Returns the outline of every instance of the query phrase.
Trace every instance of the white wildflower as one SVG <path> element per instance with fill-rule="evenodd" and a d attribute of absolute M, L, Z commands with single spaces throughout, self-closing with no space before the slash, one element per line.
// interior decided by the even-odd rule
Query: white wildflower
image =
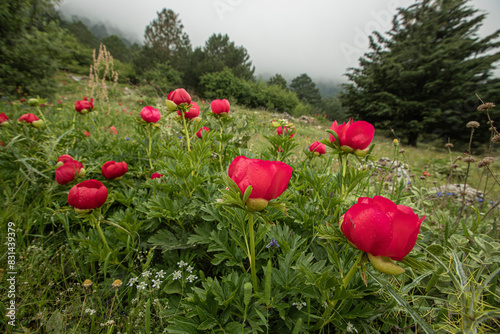
<path fill-rule="evenodd" d="M 176 264 L 180 267 L 178 268 L 181 268 L 188 265 L 188 264 L 181 260 L 181 261 Z"/>
<path fill-rule="evenodd" d="M 152 275 L 150 271 L 146 271 L 142 273 L 143 278 L 144 277 L 148 277 Z"/>
<path fill-rule="evenodd" d="M 128 284 L 126 285 L 132 287 L 134 284 L 138 282 L 138 278 L 136 277 L 132 278 L 130 278 Z"/>
<path fill-rule="evenodd" d="M 355 332 L 358 333 L 358 331 L 354 326 L 353 324 L 349 322 L 347 325 L 346 331 L 349 333 Z"/>
<path fill-rule="evenodd" d="M 152 286 L 154 288 L 160 288 L 161 283 L 163 283 L 158 279 L 159 280 L 154 280 L 153 278 L 152 283 L 153 283 Z"/>
<path fill-rule="evenodd" d="M 90 315 L 91 316 L 96 313 L 96 311 L 92 309 L 88 308 L 86 310 L 85 308 L 85 313 Z"/>
<path fill-rule="evenodd" d="M 194 275 L 190 274 L 192 275 L 190 275 L 187 277 L 187 281 L 190 281 L 188 282 L 193 283 L 198 277 Z"/>
<path fill-rule="evenodd" d="M 142 288 L 142 290 L 146 289 L 147 285 L 147 284 L 146 282 L 142 282 L 138 284 L 137 289 L 141 290 Z"/>
<path fill-rule="evenodd" d="M 195 267 L 188 266 L 186 269 L 187 272 L 192 273 L 192 271 L 194 268 Z"/>
<path fill-rule="evenodd" d="M 161 270 L 157 272 L 155 276 L 155 278 L 164 278 L 165 272 L 162 270 Z"/>
<path fill-rule="evenodd" d="M 173 280 L 176 280 L 182 278 L 182 273 L 179 269 L 178 271 L 174 271 L 173 274 Z"/>

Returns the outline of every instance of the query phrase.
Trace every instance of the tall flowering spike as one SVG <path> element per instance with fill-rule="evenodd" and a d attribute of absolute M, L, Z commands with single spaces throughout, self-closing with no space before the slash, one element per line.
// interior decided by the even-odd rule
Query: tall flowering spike
<path fill-rule="evenodd" d="M 309 148 L 310 152 L 312 152 L 317 156 L 326 154 L 326 145 L 318 141 L 316 141 L 312 144 L 311 144 Z"/>
<path fill-rule="evenodd" d="M 345 237 L 356 247 L 361 251 L 369 253 L 374 256 L 388 257 L 397 261 L 401 261 L 413 248 L 417 239 L 421 224 L 425 217 L 419 218 L 410 207 L 399 205 L 384 197 L 380 196 L 376 196 L 372 198 L 363 197 L 358 199 L 358 203 L 353 205 L 346 213 L 340 223 L 341 230 Z"/>
<path fill-rule="evenodd" d="M 286 190 L 293 171 L 292 167 L 284 163 L 276 161 L 270 161 L 255 159 L 250 159 L 243 156 L 237 156 L 229 166 L 228 175 L 238 186 L 243 195 L 248 186 L 252 186 L 252 191 L 246 204 L 250 210 L 257 211 L 263 210 L 267 205 L 269 201 L 278 197 Z"/>
<path fill-rule="evenodd" d="M 86 113 L 92 111 L 93 107 L 94 109 L 93 102 L 93 97 L 89 102 L 87 97 L 84 97 L 84 100 L 76 101 L 75 104 L 75 110 L 80 113 Z"/>
<path fill-rule="evenodd" d="M 150 106 L 146 106 L 141 110 L 140 115 L 142 119 L 146 122 L 151 123 L 156 123 L 160 120 L 161 116 L 161 114 L 159 110 L 154 108 Z"/>
<path fill-rule="evenodd" d="M 211 103 L 211 109 L 214 113 L 215 114 L 220 115 L 224 113 L 228 114 L 230 109 L 230 104 L 228 100 L 226 99 L 221 99 L 223 100 L 218 99 L 217 100 L 213 100 Z"/>
<path fill-rule="evenodd" d="M 331 126 L 331 130 L 337 133 L 339 141 L 338 146 L 339 144 L 341 150 L 347 153 L 353 153 L 359 156 L 364 156 L 368 151 L 368 147 L 372 140 L 375 132 L 373 125 L 364 121 L 358 121 L 354 122 L 350 119 L 348 123 L 344 123 L 340 125 L 335 120 Z M 330 141 L 333 143 L 337 142 L 334 136 L 330 135 Z"/>
<path fill-rule="evenodd" d="M 183 103 L 190 104 L 192 103 L 191 98 L 190 96 L 185 89 L 181 88 L 179 88 L 167 94 L 167 100 L 169 100 L 173 102 L 177 105 L 179 105 Z"/>
<path fill-rule="evenodd" d="M 72 187 L 68 195 L 68 201 L 69 205 L 79 210 L 89 210 L 101 207 L 105 202 L 108 195 L 108 191 L 106 187 L 99 181 L 92 179 L 82 182 Z"/>
<path fill-rule="evenodd" d="M 196 102 L 192 102 L 192 105 L 188 112 L 184 112 L 184 117 L 187 119 L 193 119 L 199 116 L 200 112 L 200 108 L 199 106 Z M 182 117 L 182 112 L 181 110 L 177 110 L 177 114 Z"/>
<path fill-rule="evenodd" d="M 124 175 L 128 170 L 128 166 L 126 162 L 107 161 L 102 167 L 101 170 L 103 176 L 108 179 L 115 179 L 120 177 Z"/>

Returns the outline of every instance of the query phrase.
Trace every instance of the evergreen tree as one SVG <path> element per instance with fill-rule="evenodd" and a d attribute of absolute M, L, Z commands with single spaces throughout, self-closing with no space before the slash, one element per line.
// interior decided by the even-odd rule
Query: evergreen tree
<path fill-rule="evenodd" d="M 300 100 L 304 102 L 308 103 L 312 105 L 318 105 L 321 101 L 321 96 L 319 91 L 315 84 L 312 80 L 308 75 L 304 73 L 295 78 L 291 82 L 290 87 L 297 95 Z"/>
<path fill-rule="evenodd" d="M 267 83 L 269 86 L 274 85 L 278 86 L 284 89 L 288 89 L 286 80 L 281 74 L 277 73 L 269 79 Z"/>
<path fill-rule="evenodd" d="M 370 38 L 370 51 L 360 58 L 360 68 L 351 69 L 347 76 L 354 83 L 345 86 L 346 90 L 340 96 L 343 104 L 350 112 L 380 128 L 393 128 L 400 134 L 406 137 L 409 145 L 416 145 L 419 134 L 423 133 L 436 135 L 445 139 L 449 137 L 465 141 L 468 135 L 464 130 L 467 121 L 477 119 L 476 107 L 478 103 L 475 93 L 490 100 L 493 90 L 498 89 L 498 80 L 494 81 L 490 80 L 494 62 L 500 59 L 500 53 L 496 49 L 500 44 L 493 41 L 500 35 L 500 30 L 483 38 L 477 37 L 477 32 L 486 14 L 477 14 L 477 10 L 467 5 L 468 0 L 423 0 L 405 9 L 399 9 L 393 20 L 393 26 L 386 37 L 376 31 Z"/>
<path fill-rule="evenodd" d="M 163 63 L 167 61 L 172 61 L 177 56 L 183 55 L 191 50 L 191 46 L 189 38 L 187 34 L 183 32 L 183 25 L 175 12 L 169 9 L 164 8 L 161 12 L 157 12 L 158 17 L 147 26 L 145 32 L 145 47 L 150 49 L 149 55 L 150 54 L 156 57 L 153 59 L 148 60 L 151 61 Z"/>

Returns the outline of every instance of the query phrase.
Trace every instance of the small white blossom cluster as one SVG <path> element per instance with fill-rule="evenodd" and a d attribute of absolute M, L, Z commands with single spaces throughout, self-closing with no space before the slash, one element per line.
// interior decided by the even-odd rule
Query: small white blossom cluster
<path fill-rule="evenodd" d="M 291 305 L 298 307 L 296 308 L 300 311 L 303 307 L 307 306 L 307 303 L 303 302 L 295 302 Z"/>
<path fill-rule="evenodd" d="M 104 323 L 100 323 L 100 325 L 101 327 L 113 325 L 115 324 L 115 321 L 113 320 L 108 320 L 108 321 Z"/>
<path fill-rule="evenodd" d="M 182 275 L 184 270 L 189 274 L 186 279 L 189 283 L 193 283 L 194 281 L 198 279 L 198 277 L 192 273 L 195 268 L 190 265 L 182 260 L 177 263 L 177 264 L 180 269 L 173 272 L 172 275 L 172 280 L 178 280 L 182 279 Z"/>
<path fill-rule="evenodd" d="M 85 308 L 85 313 L 90 315 L 91 316 L 96 313 L 96 311 L 92 309 L 88 308 L 86 310 Z"/>
<path fill-rule="evenodd" d="M 347 325 L 346 331 L 349 333 L 356 332 L 354 333 L 358 333 L 358 331 L 354 326 L 353 324 L 349 322 Z"/>
<path fill-rule="evenodd" d="M 162 280 L 165 276 L 164 270 L 154 271 L 147 270 L 142 273 L 137 277 L 130 278 L 126 286 L 132 287 L 135 285 L 138 290 L 144 290 L 150 287 L 154 289 L 159 289 L 163 281 Z"/>

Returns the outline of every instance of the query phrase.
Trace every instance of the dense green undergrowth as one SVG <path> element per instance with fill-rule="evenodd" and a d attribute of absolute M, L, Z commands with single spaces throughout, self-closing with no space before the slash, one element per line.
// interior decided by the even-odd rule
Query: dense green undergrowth
<path fill-rule="evenodd" d="M 6 332 L 33 333 L 428 333 L 496 333 L 499 329 L 498 264 L 500 260 L 498 193 L 498 168 L 495 163 L 479 169 L 476 163 L 455 159 L 466 154 L 426 148 L 405 148 L 388 138 L 376 137 L 374 150 L 363 159 L 351 155 L 344 166 L 332 148 L 319 158 L 309 154 L 308 145 L 317 140 L 328 140 L 330 123 L 317 115 L 313 124 L 294 122 L 294 139 L 278 139 L 272 121 L 281 118 L 280 114 L 231 106 L 229 117 L 222 119 L 212 116 L 209 101 L 197 101 L 202 109 L 201 120 L 185 126 L 166 110 L 164 99 L 143 95 L 140 89 L 119 85 L 108 92 L 109 102 L 98 100 L 95 111 L 84 115 L 74 112 L 74 102 L 83 98 L 86 87 L 60 73 L 60 102 L 30 108 L 27 102 L 2 100 L 0 108 L 11 120 L 0 127 L 0 156 L 2 293 L 0 299 L 1 326 Z M 421 217 L 425 215 L 416 246 L 401 264 L 406 273 L 393 277 L 374 270 L 359 251 L 350 246 L 338 229 L 338 220 L 359 197 L 385 196 L 398 204 L 409 206 Z M 229 164 L 239 155 L 259 159 L 284 161 L 294 169 L 288 189 L 278 200 L 282 203 L 255 215 L 255 266 L 257 285 L 253 285 L 247 251 L 247 214 L 237 207 L 219 205 L 229 184 L 226 176 Z M 68 192 L 73 184 L 90 178 L 99 180 L 110 190 L 106 204 L 89 215 L 79 215 L 68 204 Z M 86 177 L 64 186 L 54 180 L 57 157 L 67 153 L 85 165 Z M 465 181 L 485 194 L 463 203 L 460 194 L 443 193 L 437 187 L 457 183 Z M 101 165 L 110 160 L 127 162 L 129 171 L 119 180 L 106 180 L 101 174 Z M 158 127 L 149 127 L 139 122 L 139 111 L 149 104 L 163 113 Z M 5 316 L 12 299 L 9 295 L 10 277 L 15 277 L 15 328 Z M 17 119 L 28 111 L 46 121 L 40 129 L 19 123 Z M 391 164 L 377 169 L 368 167 L 382 157 L 389 157 Z M 391 168 L 400 165 L 408 179 L 400 178 Z M 204 125 L 212 130 L 199 139 L 195 134 Z M 9 266 L 9 242 L 16 258 L 11 270 Z M 99 219 L 104 236 L 99 235 L 92 217 Z M 150 180 L 153 172 L 163 174 L 162 178 Z M 108 241 L 110 252 L 105 247 L 102 236 Z M 108 131 L 114 125 L 118 134 Z"/>

